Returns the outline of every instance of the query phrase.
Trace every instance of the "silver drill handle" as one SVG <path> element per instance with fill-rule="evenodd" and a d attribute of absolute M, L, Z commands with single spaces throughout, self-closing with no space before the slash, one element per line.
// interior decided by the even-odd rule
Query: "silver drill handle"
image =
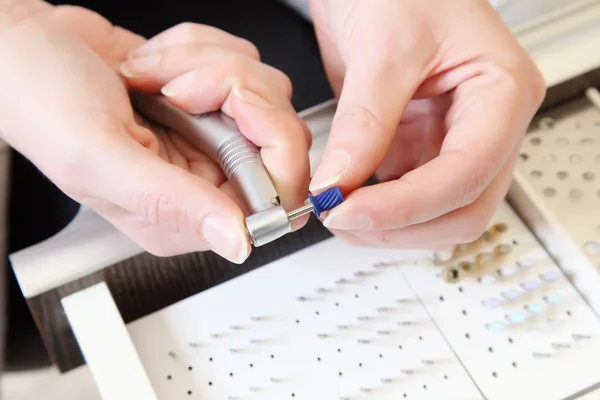
<path fill-rule="evenodd" d="M 172 105 L 161 95 L 150 95 L 136 92 L 131 95 L 134 107 L 145 117 L 165 127 L 175 130 L 194 146 L 202 151 L 212 160 L 218 163 L 227 177 L 235 186 L 238 194 L 242 195 L 247 207 L 251 214 L 257 213 L 280 205 L 278 196 L 272 181 L 263 163 L 258 147 L 241 134 L 234 120 L 220 112 L 216 112 L 200 115 L 191 115 Z"/>

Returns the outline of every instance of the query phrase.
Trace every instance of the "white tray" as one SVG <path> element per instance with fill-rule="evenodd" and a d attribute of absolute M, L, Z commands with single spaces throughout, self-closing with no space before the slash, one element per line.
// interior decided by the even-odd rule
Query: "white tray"
<path fill-rule="evenodd" d="M 590 90 L 588 96 L 549 111 L 536 120 L 524 143 L 514 182 L 509 195 L 510 202 L 549 250 L 596 311 L 600 311 L 599 271 L 600 253 L 600 98 L 596 90 Z"/>
<path fill-rule="evenodd" d="M 509 231 L 473 247 L 440 266 L 429 252 L 350 248 L 333 238 L 185 300 L 119 329 L 120 319 L 115 318 L 109 291 L 92 288 L 62 300 L 89 366 L 107 400 L 136 394 L 135 399 L 312 399 L 428 399 L 559 400 L 585 393 L 600 381 L 600 321 L 509 207 L 503 204 L 493 223 L 506 223 Z M 494 250 L 500 244 L 508 244 L 512 251 L 489 262 L 454 284 L 445 283 L 439 276 L 445 269 Z M 509 322 L 505 316 L 523 314 L 525 320 Z M 522 285 L 527 281 L 540 287 L 528 292 Z M 508 300 L 503 297 L 512 292 L 520 294 L 518 299 Z M 547 282 L 539 277 L 550 272 L 555 280 Z M 489 308 L 491 298 L 498 300 L 495 308 Z M 504 330 L 491 329 L 502 323 Z"/>

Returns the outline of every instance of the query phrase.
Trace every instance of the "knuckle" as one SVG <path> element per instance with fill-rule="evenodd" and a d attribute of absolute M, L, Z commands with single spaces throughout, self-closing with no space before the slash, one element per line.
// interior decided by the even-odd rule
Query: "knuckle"
<path fill-rule="evenodd" d="M 421 208 L 420 209 L 420 204 L 406 204 L 398 210 L 396 215 L 399 216 L 399 221 L 397 221 L 395 225 L 401 227 L 413 225 L 423 222 L 427 217 Z M 413 184 L 410 177 L 410 173 L 397 179 L 397 184 L 402 186 L 401 191 L 405 193 L 410 193 L 413 189 Z"/>
<path fill-rule="evenodd" d="M 408 226 L 417 224 L 423 221 L 423 216 L 421 211 L 417 209 L 410 210 L 406 217 L 406 225 Z"/>
<path fill-rule="evenodd" d="M 144 191 L 139 197 L 138 202 L 140 215 L 155 225 L 161 225 L 172 231 L 179 232 L 178 221 L 178 208 L 175 199 L 168 195 L 162 193 L 158 193 L 150 191 Z"/>
<path fill-rule="evenodd" d="M 186 42 L 185 44 L 179 47 L 181 53 L 179 56 L 184 59 L 191 59 L 198 56 L 203 54 L 206 50 L 205 46 L 201 43 L 195 42 Z"/>
<path fill-rule="evenodd" d="M 251 58 L 258 61 L 261 57 L 260 58 L 260 53 L 257 47 L 251 42 L 250 41 L 243 38 L 238 37 L 240 47 L 241 47 L 246 55 Z"/>
<path fill-rule="evenodd" d="M 357 131 L 361 131 L 367 133 L 382 133 L 384 125 L 382 121 L 370 110 L 365 106 L 354 104 L 341 110 L 339 117 L 346 121 L 351 126 L 355 126 Z"/>
<path fill-rule="evenodd" d="M 198 36 L 198 24 L 191 22 L 183 22 L 176 25 L 172 30 L 173 34 L 179 36 L 185 40 L 194 41 Z"/>
<path fill-rule="evenodd" d="M 496 76 L 510 95 L 516 101 L 515 104 L 526 104 L 526 110 L 536 111 L 543 101 L 546 95 L 547 87 L 544 77 L 535 63 L 531 59 L 527 58 L 516 63 L 510 68 L 503 68 L 499 67 L 496 72 Z"/>
<path fill-rule="evenodd" d="M 97 12 L 91 10 L 79 5 L 71 4 L 64 4 L 53 8 L 53 14 L 56 18 L 61 19 L 79 19 L 84 15 L 88 18 L 87 20 L 93 23 L 97 23 L 99 22 L 107 26 L 111 27 L 112 25 L 107 19 Z"/>
<path fill-rule="evenodd" d="M 532 61 L 530 64 L 530 70 L 532 71 L 530 74 L 530 85 L 531 89 L 532 97 L 533 108 L 536 110 L 540 107 L 545 97 L 546 97 L 547 87 L 546 81 L 538 68 Z"/>
<path fill-rule="evenodd" d="M 244 86 L 251 80 L 252 69 L 250 64 L 252 61 L 245 57 L 238 54 L 229 54 L 222 57 L 219 62 L 215 63 L 212 67 L 215 75 L 220 77 L 225 83 Z"/>
<path fill-rule="evenodd" d="M 220 67 L 225 69 L 229 75 L 244 76 L 248 72 L 249 68 L 249 61 L 240 55 L 238 54 L 230 54 L 224 56 L 221 60 Z"/>
<path fill-rule="evenodd" d="M 307 150 L 311 149 L 313 141 L 313 136 L 308 126 L 305 121 L 301 118 L 297 117 L 302 127 L 303 133 L 305 139 Z"/>
<path fill-rule="evenodd" d="M 489 183 L 491 174 L 490 169 L 487 165 L 483 167 L 476 169 L 470 178 L 468 178 L 459 193 L 457 204 L 454 205 L 454 210 L 471 204 L 479 198 Z"/>
<path fill-rule="evenodd" d="M 279 85 L 283 90 L 287 98 L 292 98 L 293 86 L 291 79 L 283 72 L 277 69 L 273 68 L 274 73 L 276 78 L 279 83 Z"/>

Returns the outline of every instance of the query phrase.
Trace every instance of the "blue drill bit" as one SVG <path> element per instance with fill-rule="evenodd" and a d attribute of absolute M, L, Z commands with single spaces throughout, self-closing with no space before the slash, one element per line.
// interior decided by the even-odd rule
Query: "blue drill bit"
<path fill-rule="evenodd" d="M 319 218 L 322 212 L 330 210 L 342 203 L 344 199 L 338 186 L 336 186 L 325 191 L 315 196 L 309 195 L 309 199 L 312 204 L 314 208 L 314 212 L 317 218 Z"/>
<path fill-rule="evenodd" d="M 310 203 L 287 214 L 290 221 L 294 219 L 312 212 L 319 218 L 323 212 L 330 210 L 342 203 L 344 200 L 339 187 L 333 187 L 317 195 L 313 196 L 309 194 L 309 199 Z"/>

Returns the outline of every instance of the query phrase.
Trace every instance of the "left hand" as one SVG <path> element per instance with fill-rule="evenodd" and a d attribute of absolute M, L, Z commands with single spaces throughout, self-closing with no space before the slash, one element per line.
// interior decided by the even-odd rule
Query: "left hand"
<path fill-rule="evenodd" d="M 487 0 L 379 0 L 375 2 L 360 0 L 311 0 L 311 10 L 327 73 L 339 101 L 323 160 L 312 179 L 310 189 L 313 193 L 338 184 L 344 193 L 350 193 L 345 202 L 327 215 L 323 223 L 339 236 L 355 244 L 399 248 L 439 248 L 474 240 L 482 234 L 506 192 L 511 181 L 523 135 L 545 95 L 545 83 L 536 67 Z M 374 186 L 359 188 L 375 172 L 383 183 Z"/>
<path fill-rule="evenodd" d="M 195 115 L 220 110 L 235 119 L 242 133 L 261 148 L 261 155 L 285 207 L 291 209 L 301 206 L 305 200 L 309 180 L 308 131 L 290 103 L 291 83 L 284 74 L 260 62 L 258 51 L 251 43 L 214 28 L 193 24 L 179 25 L 147 41 L 129 31 L 116 27 L 95 12 L 78 7 L 49 5 L 41 3 L 7 23 L 2 13 L 4 1 L 0 1 L 0 84 L 5 90 L 0 93 L 0 137 L 30 160 L 67 195 L 100 214 L 147 251 L 159 256 L 168 256 L 198 251 L 212 250 L 232 262 L 241 263 L 249 256 L 250 246 L 244 222 L 243 204 L 217 164 L 211 161 L 206 154 L 173 131 L 153 126 L 134 114 L 128 94 L 129 88 L 152 92 L 161 91 L 176 106 Z"/>

